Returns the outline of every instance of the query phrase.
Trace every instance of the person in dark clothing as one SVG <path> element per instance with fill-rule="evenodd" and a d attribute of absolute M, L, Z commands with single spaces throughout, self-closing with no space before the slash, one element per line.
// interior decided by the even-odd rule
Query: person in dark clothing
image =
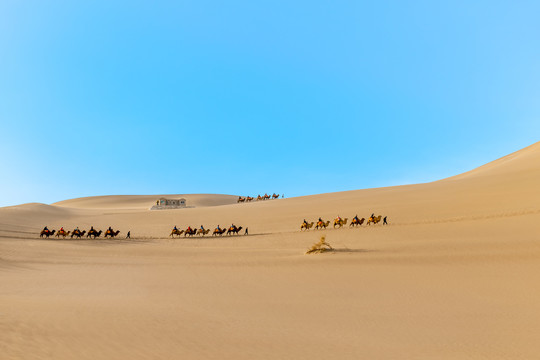
<path fill-rule="evenodd" d="M 246 227 L 244 235 L 248 235 L 248 228 Z"/>
<path fill-rule="evenodd" d="M 126 237 L 127 240 L 129 238 L 130 240 L 130 231 L 128 231 Z"/>
<path fill-rule="evenodd" d="M 387 216 L 385 216 L 383 220 L 383 225 L 388 225 L 387 220 Z"/>

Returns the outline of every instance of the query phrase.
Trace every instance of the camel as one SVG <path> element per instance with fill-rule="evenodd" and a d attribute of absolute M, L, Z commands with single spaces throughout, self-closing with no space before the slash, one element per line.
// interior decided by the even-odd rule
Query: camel
<path fill-rule="evenodd" d="M 40 235 L 41 239 L 44 235 L 47 238 L 49 238 L 49 236 L 53 236 L 55 234 L 56 230 L 44 230 L 42 231 L 41 231 Z"/>
<path fill-rule="evenodd" d="M 252 197 L 247 196 L 245 201 L 248 202 L 252 201 L 254 198 Z"/>
<path fill-rule="evenodd" d="M 242 228 L 242 226 L 238 227 L 234 226 L 235 227 L 230 227 L 227 231 L 227 235 L 232 235 L 230 234 L 238 235 L 238 234 Z"/>
<path fill-rule="evenodd" d="M 75 236 L 80 239 L 86 232 L 86 230 L 82 231 L 82 232 L 79 230 L 73 230 L 71 234 L 71 238 L 73 238 Z"/>
<path fill-rule="evenodd" d="M 348 218 L 345 218 L 340 220 L 336 219 L 334 221 L 334 229 L 337 226 L 339 226 L 339 228 L 347 224 Z"/>
<path fill-rule="evenodd" d="M 319 221 L 315 227 L 316 229 L 320 229 L 322 228 L 326 229 L 329 225 L 330 224 L 330 220 L 329 220 L 325 222 L 324 221 L 320 222 Z"/>
<path fill-rule="evenodd" d="M 184 233 L 184 230 L 173 229 L 171 232 L 170 236 L 173 238 L 174 238 L 174 235 L 177 235 L 178 237 Z"/>
<path fill-rule="evenodd" d="M 365 218 L 364 218 L 357 220 L 358 219 L 353 219 L 350 224 L 349 226 L 351 227 L 352 226 L 357 226 L 357 225 L 359 226 L 363 224 L 365 220 Z"/>
<path fill-rule="evenodd" d="M 105 233 L 104 237 L 107 238 L 107 236 L 110 236 L 112 238 L 116 237 L 120 232 L 119 230 L 115 231 L 107 230 Z"/>
<path fill-rule="evenodd" d="M 265 199 L 260 195 L 258 195 L 256 200 L 258 201 L 263 200 Z"/>
<path fill-rule="evenodd" d="M 190 228 L 186 229 L 184 233 L 184 237 L 186 237 L 188 234 L 191 238 L 191 236 L 195 235 L 197 231 L 195 230 L 197 229 L 188 229 Z"/>
<path fill-rule="evenodd" d="M 69 231 L 62 230 L 57 232 L 56 237 L 62 236 L 65 240 L 65 237 L 69 235 L 70 233 L 70 231 Z"/>
<path fill-rule="evenodd" d="M 275 192 L 272 196 L 272 199 L 278 199 L 279 198 L 279 194 L 275 194 Z"/>
<path fill-rule="evenodd" d="M 198 229 L 196 234 L 197 236 L 200 235 L 204 236 L 207 235 L 210 231 L 210 229 Z"/>
<path fill-rule="evenodd" d="M 239 203 L 243 202 L 247 201 L 245 200 L 247 199 L 240 196 L 239 197 L 237 202 Z"/>
<path fill-rule="evenodd" d="M 102 234 L 102 230 L 98 231 L 94 230 L 90 230 L 87 235 L 87 238 L 93 236 L 94 239 L 98 237 Z"/>
<path fill-rule="evenodd" d="M 265 194 L 262 198 L 264 199 L 262 200 L 267 200 L 271 198 L 271 196 L 267 194 Z"/>
<path fill-rule="evenodd" d="M 220 229 L 216 228 L 213 232 L 212 236 L 216 236 L 218 235 L 222 236 L 227 230 L 228 229 Z"/>
<path fill-rule="evenodd" d="M 315 222 L 310 222 L 312 223 L 302 223 L 301 228 L 301 230 L 308 230 L 313 227 L 314 223 Z"/>
<path fill-rule="evenodd" d="M 369 224 L 372 223 L 376 224 L 381 221 L 382 216 L 380 215 L 375 217 L 370 217 L 368 221 L 367 220 L 367 225 L 371 225 Z"/>

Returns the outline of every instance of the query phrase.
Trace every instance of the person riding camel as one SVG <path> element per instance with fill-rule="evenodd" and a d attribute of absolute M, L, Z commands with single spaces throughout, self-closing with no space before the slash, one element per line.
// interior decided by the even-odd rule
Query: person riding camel
<path fill-rule="evenodd" d="M 62 226 L 61 229 L 60 228 L 59 233 L 61 233 L 65 232 L 64 228 Z"/>
<path fill-rule="evenodd" d="M 49 230 L 47 226 L 45 226 L 43 230 L 45 232 L 49 232 Z"/>
<path fill-rule="evenodd" d="M 173 230 L 177 231 L 178 230 L 176 225 L 175 225 Z"/>
<path fill-rule="evenodd" d="M 307 219 L 304 219 L 303 223 L 306 227 L 308 225 L 307 221 L 305 220 Z"/>
<path fill-rule="evenodd" d="M 202 226 L 201 224 L 200 229 L 204 231 L 205 230 L 203 224 Z"/>
<path fill-rule="evenodd" d="M 191 227 L 189 225 L 186 231 L 187 233 L 188 231 L 188 233 L 192 231 Z"/>
<path fill-rule="evenodd" d="M 323 221 L 321 217 L 319 217 L 318 222 L 318 224 L 323 224 Z"/>
<path fill-rule="evenodd" d="M 221 229 L 218 223 L 217 228 L 217 230 L 221 231 Z"/>
<path fill-rule="evenodd" d="M 352 219 L 355 221 L 359 221 L 358 217 L 356 214 L 355 217 Z"/>

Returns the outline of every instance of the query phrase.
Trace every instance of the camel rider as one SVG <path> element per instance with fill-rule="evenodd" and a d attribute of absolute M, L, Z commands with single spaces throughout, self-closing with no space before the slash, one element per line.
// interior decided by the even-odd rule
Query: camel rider
<path fill-rule="evenodd" d="M 186 232 L 191 232 L 192 230 L 190 226 L 189 225 Z"/>
<path fill-rule="evenodd" d="M 62 233 L 63 231 L 64 233 L 64 230 L 62 226 L 61 229 L 58 231 Z"/>
<path fill-rule="evenodd" d="M 320 218 L 322 217 L 319 217 L 318 222 L 318 224 L 322 224 L 323 222 L 324 221 Z"/>
<path fill-rule="evenodd" d="M 45 233 L 45 231 L 48 232 L 49 230 L 47 226 L 45 226 L 43 230 Z"/>
<path fill-rule="evenodd" d="M 221 231 L 221 229 L 218 223 L 216 230 L 217 229 L 219 231 Z"/>
<path fill-rule="evenodd" d="M 178 230 L 176 225 L 175 225 L 173 230 L 177 231 Z"/>
<path fill-rule="evenodd" d="M 308 225 L 307 221 L 305 220 L 307 219 L 304 219 L 303 223 L 306 227 Z"/>
<path fill-rule="evenodd" d="M 203 232 L 205 230 L 203 225 L 201 225 L 200 228 Z"/>
<path fill-rule="evenodd" d="M 337 221 L 340 222 L 341 222 L 341 219 L 339 215 L 337 217 Z"/>
<path fill-rule="evenodd" d="M 89 232 L 94 232 L 95 231 L 92 225 L 91 228 Z"/>

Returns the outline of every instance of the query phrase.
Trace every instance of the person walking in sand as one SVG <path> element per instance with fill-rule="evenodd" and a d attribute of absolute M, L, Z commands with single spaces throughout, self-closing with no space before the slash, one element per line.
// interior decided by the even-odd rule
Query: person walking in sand
<path fill-rule="evenodd" d="M 246 227 L 244 235 L 248 235 L 248 227 Z"/>
<path fill-rule="evenodd" d="M 388 225 L 387 220 L 387 216 L 385 216 L 383 220 L 383 225 Z"/>
<path fill-rule="evenodd" d="M 130 231 L 128 231 L 126 237 L 127 240 L 129 238 L 130 240 Z"/>

